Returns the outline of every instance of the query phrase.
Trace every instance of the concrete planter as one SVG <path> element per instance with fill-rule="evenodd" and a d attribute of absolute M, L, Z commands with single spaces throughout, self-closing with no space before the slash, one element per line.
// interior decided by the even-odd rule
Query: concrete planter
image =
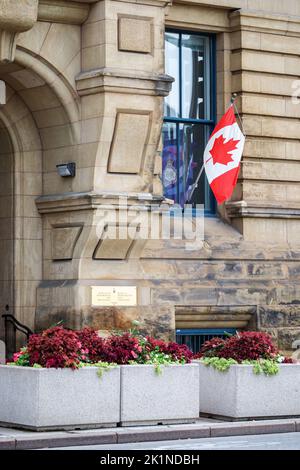
<path fill-rule="evenodd" d="M 86 367 L 75 371 L 68 369 L 48 369 L 12 366 L 0 366 L 0 423 L 9 426 L 27 428 L 35 430 L 89 428 L 95 427 L 114 426 L 120 421 L 120 368 L 116 367 L 103 372 L 102 378 L 97 377 L 97 367 Z"/>
<path fill-rule="evenodd" d="M 281 364 L 279 374 L 272 376 L 267 376 L 263 374 L 255 375 L 251 365 L 232 365 L 228 371 L 224 372 L 220 372 L 211 367 L 199 363 L 200 377 L 200 412 L 208 415 L 225 417 L 234 420 L 238 420 L 248 418 L 285 417 L 300 416 L 300 364 Z"/>
<path fill-rule="evenodd" d="M 155 370 L 154 366 L 150 365 L 137 365 L 121 366 L 121 425 L 125 426 L 136 425 L 166 423 L 183 423 L 195 421 L 199 414 L 199 367 L 195 364 L 189 364 L 185 365 L 172 365 L 163 367 L 160 376 Z"/>

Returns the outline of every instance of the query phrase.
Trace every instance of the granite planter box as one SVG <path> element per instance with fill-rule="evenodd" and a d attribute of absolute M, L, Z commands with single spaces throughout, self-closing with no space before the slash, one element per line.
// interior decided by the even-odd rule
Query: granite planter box
<path fill-rule="evenodd" d="M 253 418 L 270 418 L 291 417 L 300 416 L 300 364 L 281 364 L 279 373 L 273 376 L 267 376 L 263 374 L 255 375 L 251 365 L 232 365 L 229 370 L 225 372 L 221 372 L 210 366 L 205 366 L 199 362 L 200 378 L 200 412 L 207 415 L 224 417 L 233 420 L 239 420 Z"/>
<path fill-rule="evenodd" d="M 34 368 L 2 365 L 0 369 L 0 422 L 7 426 L 25 428 L 36 430 L 67 429 L 78 429 L 98 427 L 115 426 L 120 420 L 120 367 L 115 367 L 103 372 L 102 377 L 97 376 L 97 367 L 85 367 L 79 370 Z"/>
<path fill-rule="evenodd" d="M 161 374 L 157 374 L 154 366 L 150 365 L 131 365 L 121 366 L 121 425 L 125 426 L 136 425 L 168 423 L 180 423 L 193 422 L 199 417 L 199 368 L 197 364 L 188 364 L 184 365 L 173 365 L 163 366 Z"/>

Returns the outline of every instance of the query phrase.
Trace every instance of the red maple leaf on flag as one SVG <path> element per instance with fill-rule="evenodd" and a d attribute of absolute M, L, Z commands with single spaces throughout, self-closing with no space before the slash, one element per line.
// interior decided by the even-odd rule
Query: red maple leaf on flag
<path fill-rule="evenodd" d="M 223 165 L 227 165 L 229 162 L 233 161 L 232 155 L 228 152 L 231 152 L 237 148 L 237 144 L 241 141 L 239 140 L 235 140 L 231 139 L 226 142 L 225 143 L 225 139 L 222 134 L 219 137 L 215 139 L 212 149 L 210 151 L 211 156 L 212 154 L 213 164 L 219 163 Z"/>

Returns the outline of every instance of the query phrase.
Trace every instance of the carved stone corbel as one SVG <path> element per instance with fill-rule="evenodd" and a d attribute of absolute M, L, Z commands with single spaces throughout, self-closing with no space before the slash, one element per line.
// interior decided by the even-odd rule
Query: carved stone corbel
<path fill-rule="evenodd" d="M 31 29 L 37 20 L 38 6 L 38 0 L 0 0 L 0 62 L 13 62 L 15 54 L 18 33 Z"/>

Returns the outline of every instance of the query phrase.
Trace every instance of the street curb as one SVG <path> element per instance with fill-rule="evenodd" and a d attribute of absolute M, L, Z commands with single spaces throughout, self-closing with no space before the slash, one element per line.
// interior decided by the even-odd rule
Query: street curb
<path fill-rule="evenodd" d="M 47 449 L 45 448 L 97 445 L 114 444 L 167 440 L 190 439 L 216 437 L 237 436 L 261 434 L 268 434 L 300 432 L 300 420 L 283 419 L 281 420 L 270 420 L 239 422 L 224 422 L 204 424 L 182 425 L 174 425 L 139 428 L 130 427 L 126 428 L 115 428 L 111 430 L 102 429 L 90 431 L 74 431 L 53 433 L 52 436 L 43 436 L 42 432 L 27 436 L 0 436 L 0 449 L 4 450 Z"/>
<path fill-rule="evenodd" d="M 187 429 L 174 429 L 170 428 L 166 429 L 148 430 L 140 430 L 136 431 L 128 429 L 126 432 L 117 432 L 117 437 L 118 443 L 130 443 L 147 441 L 172 440 L 210 437 L 210 427 L 204 425 L 198 428 L 194 427 L 189 428 L 187 424 Z"/>
<path fill-rule="evenodd" d="M 14 438 L 2 437 L 0 437 L 0 450 L 14 450 L 15 448 L 16 443 Z"/>
<path fill-rule="evenodd" d="M 284 422 L 276 420 L 272 421 L 260 421 L 252 422 L 230 423 L 225 424 L 221 423 L 215 424 L 211 426 L 211 437 L 216 437 L 235 436 L 261 434 L 268 434 L 283 433 L 296 432 L 296 422 L 292 420 L 284 421 Z"/>
<path fill-rule="evenodd" d="M 90 445 L 117 444 L 117 437 L 116 433 L 110 432 L 104 432 L 89 434 L 84 434 L 77 432 L 79 433 L 66 433 L 62 436 L 50 437 L 43 437 L 42 435 L 38 435 L 37 438 L 33 437 L 28 437 L 24 436 L 16 439 L 16 450 L 47 448 L 76 446 L 83 445 Z"/>

